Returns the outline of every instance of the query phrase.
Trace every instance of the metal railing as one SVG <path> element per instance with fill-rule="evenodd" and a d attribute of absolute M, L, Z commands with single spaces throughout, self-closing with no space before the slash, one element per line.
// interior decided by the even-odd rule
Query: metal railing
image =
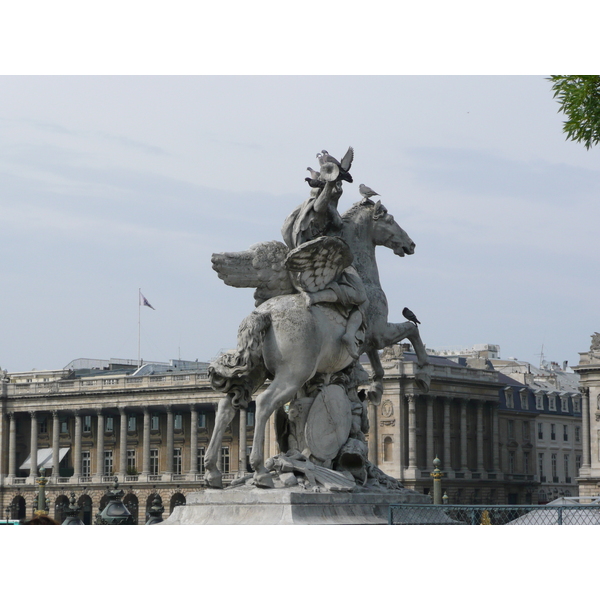
<path fill-rule="evenodd" d="M 588 505 L 580 505 L 390 505 L 389 510 L 388 524 L 395 525 L 595 525 L 600 524 L 600 504 Z"/>

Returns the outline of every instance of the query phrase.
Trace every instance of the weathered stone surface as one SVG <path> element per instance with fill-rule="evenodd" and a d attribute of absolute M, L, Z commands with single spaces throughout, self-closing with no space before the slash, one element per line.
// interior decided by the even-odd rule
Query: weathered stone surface
<path fill-rule="evenodd" d="M 176 507 L 170 517 L 159 525 L 288 525 L 365 524 L 378 525 L 387 523 L 390 504 L 430 503 L 430 498 L 411 490 L 402 490 L 384 493 L 372 492 L 320 492 L 294 491 L 286 489 L 251 489 L 243 488 L 220 490 L 211 489 L 188 496 L 186 505 Z"/>

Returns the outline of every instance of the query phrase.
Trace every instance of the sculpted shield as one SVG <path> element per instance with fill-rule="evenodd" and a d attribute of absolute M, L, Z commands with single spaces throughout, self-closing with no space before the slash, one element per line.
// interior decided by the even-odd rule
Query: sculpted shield
<path fill-rule="evenodd" d="M 305 438 L 312 455 L 319 460 L 326 461 L 334 458 L 348 438 L 351 429 L 352 417 L 350 404 L 343 388 L 337 385 L 328 385 L 315 398 L 308 415 L 305 427 Z"/>

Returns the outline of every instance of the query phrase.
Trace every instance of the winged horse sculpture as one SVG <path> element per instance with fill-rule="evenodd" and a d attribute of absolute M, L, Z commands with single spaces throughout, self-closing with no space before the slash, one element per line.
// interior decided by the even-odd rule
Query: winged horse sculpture
<path fill-rule="evenodd" d="M 341 218 L 337 211 L 337 203 L 341 194 L 341 174 L 346 178 L 354 154 L 351 147 L 339 165 L 332 161 L 322 162 L 320 175 L 325 185 L 313 189 L 311 197 L 288 217 L 282 231 L 286 244 L 276 241 L 258 243 L 245 252 L 213 254 L 213 268 L 227 285 L 238 287 L 254 287 L 256 309 L 239 325 L 237 350 L 224 353 L 209 366 L 209 378 L 214 389 L 225 394 L 218 406 L 214 431 L 205 456 L 205 482 L 212 487 L 222 487 L 222 477 L 217 465 L 224 431 L 240 407 L 246 407 L 253 395 L 268 378 L 272 382 L 256 399 L 254 436 L 250 461 L 254 474 L 253 484 L 263 487 L 273 487 L 273 481 L 265 465 L 264 442 L 267 420 L 276 410 L 292 400 L 314 376 L 338 373 L 353 363 L 361 352 L 366 352 L 373 368 L 373 378 L 368 395 L 371 402 L 379 404 L 383 388 L 383 373 L 378 350 L 404 339 L 409 339 L 417 355 L 417 382 L 424 392 L 429 389 L 428 357 L 417 327 L 413 322 L 388 323 L 388 304 L 380 284 L 375 255 L 376 246 L 381 245 L 392 249 L 397 256 L 413 255 L 415 244 L 382 205 L 366 198 L 355 204 Z"/>

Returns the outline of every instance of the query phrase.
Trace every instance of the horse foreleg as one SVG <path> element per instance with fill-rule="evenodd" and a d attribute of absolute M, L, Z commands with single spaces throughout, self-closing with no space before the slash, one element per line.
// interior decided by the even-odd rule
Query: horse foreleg
<path fill-rule="evenodd" d="M 255 473 L 253 483 L 260 487 L 274 487 L 274 483 L 271 476 L 264 463 L 265 459 L 264 445 L 267 422 L 276 409 L 293 399 L 296 393 L 304 382 L 299 384 L 278 382 L 276 377 L 267 390 L 260 395 L 256 400 L 255 427 L 252 450 L 250 456 L 250 463 Z"/>
<path fill-rule="evenodd" d="M 372 368 L 373 374 L 372 379 L 367 396 L 369 401 L 376 406 L 380 404 L 383 391 L 383 380 L 384 372 L 377 348 L 366 352 Z"/>
<path fill-rule="evenodd" d="M 404 323 L 388 323 L 383 335 L 380 339 L 380 348 L 382 348 L 397 343 L 403 339 L 408 339 L 411 343 L 415 351 L 417 358 L 417 364 L 421 367 L 429 365 L 429 358 L 427 354 L 426 349 L 421 339 L 418 327 L 409 321 Z"/>
<path fill-rule="evenodd" d="M 204 480 L 207 486 L 215 488 L 223 488 L 222 475 L 217 465 L 220 457 L 220 451 L 224 432 L 227 426 L 232 421 L 236 411 L 232 404 L 230 396 L 228 395 L 220 399 L 215 420 L 215 427 L 207 450 L 205 456 L 205 475 Z"/>

